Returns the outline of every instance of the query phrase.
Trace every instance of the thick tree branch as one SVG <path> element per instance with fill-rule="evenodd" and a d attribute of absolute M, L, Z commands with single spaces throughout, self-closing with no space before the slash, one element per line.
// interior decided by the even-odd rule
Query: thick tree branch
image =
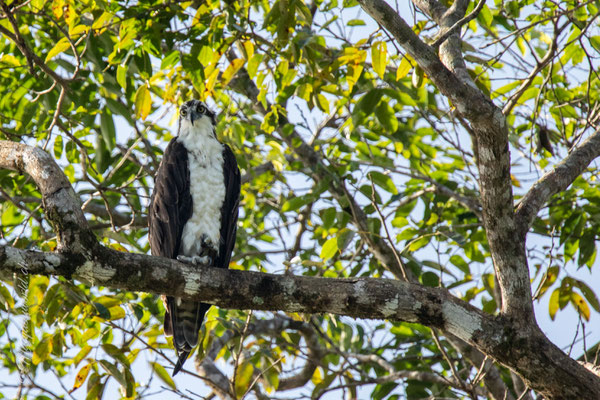
<path fill-rule="evenodd" d="M 73 253 L 47 253 L 0 246 L 0 269 L 11 272 L 59 276 L 81 279 L 92 284 L 131 291 L 144 291 L 176 296 L 214 304 L 224 308 L 316 313 L 331 313 L 356 318 L 385 319 L 418 323 L 450 333 L 524 375 L 528 385 L 543 394 L 552 398 L 552 382 L 560 382 L 569 398 L 600 398 L 600 379 L 570 358 L 554 345 L 536 328 L 529 330 L 527 335 L 518 335 L 511 322 L 486 314 L 467 303 L 452 296 L 443 288 L 432 288 L 396 280 L 368 278 L 340 279 L 268 274 L 255 272 L 190 266 L 174 260 L 140 254 L 124 253 L 97 247 L 90 260 Z"/>
<path fill-rule="evenodd" d="M 443 32 L 431 45 L 432 47 L 437 48 L 451 36 L 459 33 L 459 32 L 462 27 L 473 19 L 475 19 L 485 4 L 485 0 L 480 0 L 477 5 L 470 14 L 457 21 L 448 29 Z M 457 5 L 457 2 L 453 3 Z"/>
<path fill-rule="evenodd" d="M 541 208 L 546 204 L 550 197 L 566 189 L 577 177 L 581 175 L 593 160 L 600 156 L 600 130 L 597 130 L 587 139 L 558 164 L 557 164 L 553 170 L 547 173 L 535 183 L 517 205 L 516 212 L 518 227 L 522 235 L 525 235 Z"/>
<path fill-rule="evenodd" d="M 97 243 L 96 239 L 89 229 L 78 200 L 67 178 L 51 156 L 40 148 L 32 147 L 19 143 L 7 141 L 0 141 L 0 168 L 28 174 L 34 180 L 42 195 L 42 202 L 47 218 L 57 234 L 58 242 L 58 249 L 62 251 L 83 252 L 93 248 Z"/>
<path fill-rule="evenodd" d="M 524 239 L 517 234 L 513 205 L 513 199 L 510 175 L 510 157 L 508 145 L 508 130 L 505 118 L 500 109 L 468 80 L 460 79 L 460 64 L 463 58 L 449 53 L 448 60 L 456 74 L 446 67 L 432 48 L 419 39 L 408 24 L 384 0 L 358 0 L 363 9 L 394 36 L 397 41 L 415 60 L 443 95 L 450 99 L 460 115 L 470 122 L 478 152 L 477 162 L 480 174 L 481 203 L 486 231 L 495 268 L 502 294 L 502 314 L 511 316 L 520 324 L 535 324 Z M 453 17 L 448 19 L 448 28 L 464 9 L 456 5 L 455 10 L 447 10 Z M 433 2 L 431 7 L 435 8 L 435 15 L 445 15 L 437 2 Z M 443 44 L 451 50 L 455 47 L 449 40 Z"/>

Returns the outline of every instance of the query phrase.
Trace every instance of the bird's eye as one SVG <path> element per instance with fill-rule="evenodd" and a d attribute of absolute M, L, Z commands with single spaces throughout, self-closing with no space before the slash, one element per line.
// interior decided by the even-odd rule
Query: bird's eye
<path fill-rule="evenodd" d="M 207 110 L 205 106 L 201 105 L 200 104 L 197 108 L 197 110 L 200 114 L 204 114 Z"/>
<path fill-rule="evenodd" d="M 186 109 L 181 109 L 180 111 L 180 115 L 183 117 L 184 117 L 188 114 L 187 113 Z"/>

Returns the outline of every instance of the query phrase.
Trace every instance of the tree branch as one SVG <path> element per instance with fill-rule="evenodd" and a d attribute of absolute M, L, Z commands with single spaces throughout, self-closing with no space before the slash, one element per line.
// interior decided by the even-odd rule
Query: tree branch
<path fill-rule="evenodd" d="M 97 240 L 91 232 L 80 206 L 79 202 L 67 178 L 51 156 L 40 148 L 28 146 L 24 144 L 7 141 L 0 141 L 0 168 L 28 174 L 34 180 L 42 195 L 42 202 L 47 218 L 57 234 L 59 250 L 64 251 L 83 252 L 94 248 L 97 244 Z"/>
<path fill-rule="evenodd" d="M 31 50 L 25 40 L 21 35 L 19 31 L 19 27 L 4 0 L 0 0 L 0 7 L 4 12 L 15 32 L 13 33 L 2 25 L 0 25 L 0 33 L 4 34 L 9 39 L 14 42 L 24 56 L 25 56 L 29 66 L 30 72 L 35 75 L 35 72 L 32 66 L 36 65 L 41 69 L 63 88 L 68 90 L 68 80 L 60 76 L 53 70 L 36 54 Z"/>
<path fill-rule="evenodd" d="M 485 4 L 485 0 L 480 0 L 476 7 L 472 11 L 469 15 L 464 17 L 458 21 L 454 23 L 451 27 L 443 32 L 431 45 L 433 48 L 437 48 L 451 36 L 458 33 L 461 28 L 466 24 L 477 17 L 477 16 Z"/>
<path fill-rule="evenodd" d="M 432 48 L 419 39 L 408 24 L 383 0 L 357 0 L 364 10 L 393 35 L 399 44 L 410 54 L 440 91 L 444 95 L 448 97 L 456 108 L 459 114 L 470 122 L 478 152 L 477 162 L 479 171 L 481 202 L 485 227 L 495 268 L 502 294 L 502 315 L 512 316 L 516 323 L 535 325 L 524 239 L 517 234 L 514 212 L 512 188 L 510 176 L 510 157 L 508 143 L 508 128 L 502 111 L 467 79 L 459 79 L 462 58 L 450 52 L 446 58 L 457 75 L 450 71 L 438 57 Z M 439 18 L 444 19 L 448 12 L 454 16 L 447 19 L 449 24 L 463 10 L 457 5 L 454 10 L 450 9 Z M 436 15 L 442 13 L 438 3 L 434 2 Z M 445 42 L 443 46 L 454 46 Z"/>
<path fill-rule="evenodd" d="M 550 197 L 566 189 L 589 165 L 594 159 L 600 156 L 600 130 L 597 130 L 586 140 L 559 163 L 555 167 L 554 169 L 543 176 L 532 186 L 516 207 L 516 214 L 519 231 L 525 235 L 541 208 L 546 204 Z"/>
<path fill-rule="evenodd" d="M 140 254 L 118 252 L 98 246 L 90 260 L 73 253 L 40 252 L 4 246 L 0 248 L 0 269 L 7 272 L 60 276 L 80 279 L 89 283 L 117 289 L 165 294 L 214 304 L 224 308 L 316 313 L 330 313 L 357 318 L 382 319 L 420 323 L 449 333 L 469 343 L 504 364 L 521 372 L 529 386 L 551 397 L 552 382 L 558 382 L 574 398 L 587 398 L 600 395 L 599 378 L 568 357 L 548 340 L 539 329 L 533 329 L 525 336 L 517 336 L 511 322 L 491 316 L 452 296 L 443 288 L 432 288 L 396 280 L 370 278 L 340 279 L 268 274 L 256 272 L 192 266 L 174 260 Z"/>

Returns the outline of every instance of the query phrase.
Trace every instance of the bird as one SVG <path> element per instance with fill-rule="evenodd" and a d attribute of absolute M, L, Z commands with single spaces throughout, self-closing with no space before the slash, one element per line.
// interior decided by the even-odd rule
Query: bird
<path fill-rule="evenodd" d="M 240 174 L 234 153 L 228 145 L 220 142 L 216 135 L 216 116 L 204 102 L 193 99 L 180 105 L 177 134 L 167 145 L 155 176 L 154 187 L 148 211 L 149 241 L 152 255 L 174 259 L 194 265 L 206 265 L 219 268 L 228 268 L 235 243 L 239 208 L 240 186 Z M 173 376 L 180 371 L 192 350 L 197 344 L 202 321 L 211 304 L 187 300 L 175 296 L 162 296 L 165 304 L 164 332 L 166 336 L 172 336 L 177 358 Z"/>

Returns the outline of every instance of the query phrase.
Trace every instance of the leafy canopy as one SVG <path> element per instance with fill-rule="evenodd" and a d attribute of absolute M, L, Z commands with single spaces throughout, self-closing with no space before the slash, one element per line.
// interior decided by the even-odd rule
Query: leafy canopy
<path fill-rule="evenodd" d="M 232 268 L 327 277 L 394 277 L 374 254 L 369 242 L 377 238 L 382 246 L 394 246 L 409 270 L 425 286 L 444 286 L 489 313 L 497 312 L 492 264 L 479 210 L 477 172 L 470 137 L 451 107 L 411 59 L 350 0 L 204 1 L 115 1 L 33 0 L 2 3 L 0 52 L 0 138 L 40 146 L 55 156 L 83 202 L 86 215 L 102 244 L 120 251 L 148 252 L 145 211 L 162 150 L 175 131 L 177 105 L 191 98 L 206 100 L 218 113 L 218 135 L 233 148 L 244 177 L 240 224 Z M 514 104 L 508 115 L 513 165 L 512 182 L 517 197 L 597 127 L 599 90 L 596 52 L 600 50 L 600 37 L 593 22 L 599 13 L 597 3 L 517 1 L 488 3 L 463 29 L 463 49 L 470 76 L 498 104 Z M 238 398 L 251 391 L 272 394 L 294 387 L 304 395 L 320 396 L 332 390 L 366 394 L 373 398 L 465 397 L 464 390 L 439 380 L 415 379 L 403 383 L 392 371 L 413 370 L 451 376 L 450 358 L 458 370 L 475 377 L 478 371 L 444 340 L 439 343 L 430 329 L 407 323 L 349 321 L 332 315 L 288 315 L 212 309 L 205 324 L 199 354 L 230 363 L 231 390 Z M 108 290 L 89 283 L 25 275 L 0 284 L 0 344 L 3 375 L 17 376 L 17 360 L 25 359 L 25 378 L 41 384 L 27 388 L 30 397 L 45 398 L 43 378 L 54 374 L 80 398 L 114 398 L 115 382 L 124 398 L 142 397 L 160 387 L 184 391 L 185 384 L 169 378 L 173 351 L 162 334 L 163 305 L 155 295 Z M 585 321 L 600 308 L 594 289 L 574 275 L 578 268 L 592 269 L 597 256 L 596 233 L 600 230 L 598 172 L 594 166 L 544 209 L 533 225 L 529 256 L 536 300 L 548 295 L 550 317 L 571 304 Z M 55 235 L 43 216 L 38 190 L 28 177 L 0 170 L 1 244 L 50 251 L 56 247 Z M 431 41 L 437 26 L 417 11 L 406 6 L 400 11 L 422 38 Z M 274 332 L 249 323 L 289 318 L 297 322 L 296 328 Z M 364 211 L 364 220 L 357 222 L 350 198 Z M 308 371 L 295 387 L 286 377 Z M 373 354 L 378 361 L 360 359 L 356 354 Z M 146 364 L 162 384 L 150 381 Z"/>

